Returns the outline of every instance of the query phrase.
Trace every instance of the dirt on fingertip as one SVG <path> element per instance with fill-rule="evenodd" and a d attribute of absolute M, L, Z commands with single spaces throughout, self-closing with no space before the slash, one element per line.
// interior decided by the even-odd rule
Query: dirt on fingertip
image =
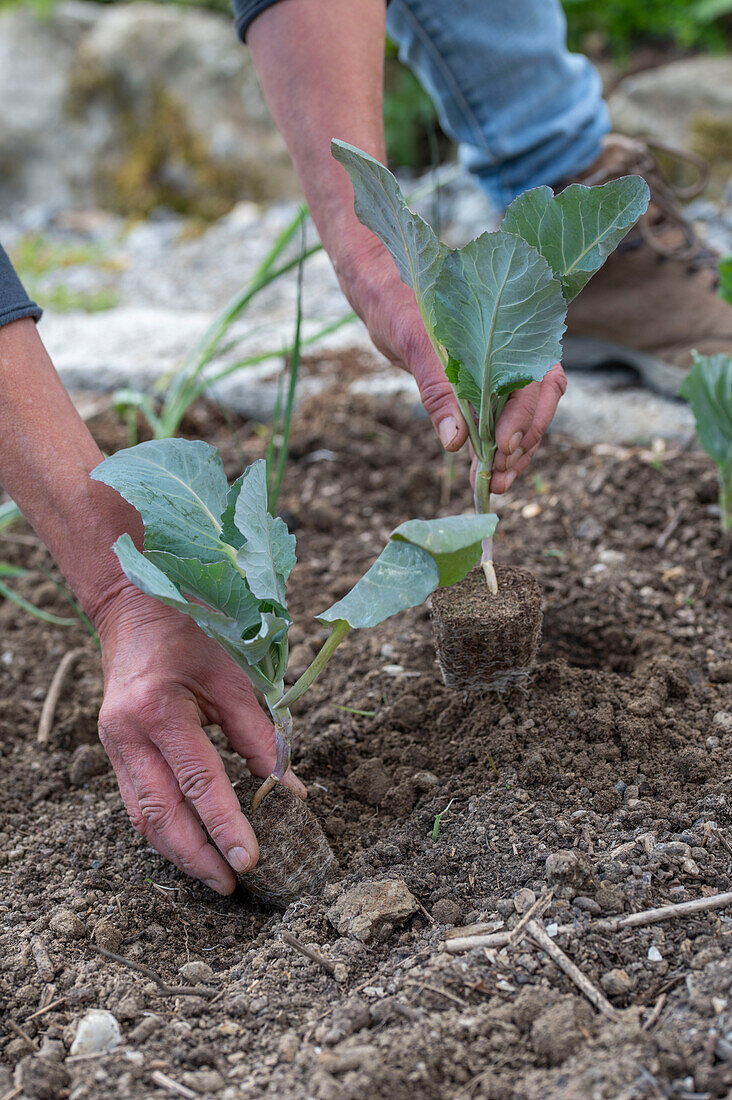
<path fill-rule="evenodd" d="M 732 909 L 721 908 L 638 928 L 604 931 L 597 920 L 732 891 L 732 591 L 729 549 L 719 530 L 714 472 L 705 456 L 680 448 L 590 447 L 552 436 L 500 506 L 495 560 L 532 571 L 543 589 L 542 647 L 524 690 L 481 696 L 448 690 L 437 668 L 429 608 L 414 608 L 370 631 L 353 631 L 296 710 L 295 766 L 340 867 L 340 880 L 277 911 L 240 892 L 225 900 L 186 878 L 131 831 L 111 769 L 93 752 L 102 685 L 98 653 L 82 627 L 57 628 L 30 618 L 13 603 L 0 602 L 0 951 L 0 1095 L 105 1100 L 165 1100 L 175 1093 L 227 1100 L 474 1100 L 713 1100 L 732 1091 Z M 400 522 L 470 510 L 467 455 L 448 466 L 429 424 L 397 404 L 345 393 L 338 372 L 360 370 L 357 354 L 309 366 L 328 384 L 298 411 L 280 507 L 298 538 L 298 562 L 290 582 L 293 657 L 306 662 L 323 640 L 314 616 L 349 590 Z M 597 1012 L 564 973 L 527 938 L 512 947 L 450 954 L 445 937 L 453 927 L 481 922 L 506 931 L 549 890 L 553 897 L 541 918 L 556 942 L 617 1011 L 613 1020 Z M 200 402 L 183 430 L 220 446 L 230 478 L 266 449 L 261 428 Z M 57 615 L 69 608 L 42 572 L 51 561 L 28 527 L 19 524 L 0 535 L 0 558 L 32 570 L 13 586 Z M 122 1043 L 93 1057 L 70 1056 L 80 1019 L 92 1008 L 115 1014 Z M 60 659 L 73 646 L 84 650 L 60 697 L 48 747 L 35 743 L 42 702 Z M 126 445 L 125 427 L 109 412 L 91 424 L 106 451 Z M 235 782 L 243 768 L 217 728 L 209 732 Z M 94 951 L 94 944 L 148 970 L 141 972 Z M 200 987 L 200 997 L 168 991 L 178 985 Z"/>

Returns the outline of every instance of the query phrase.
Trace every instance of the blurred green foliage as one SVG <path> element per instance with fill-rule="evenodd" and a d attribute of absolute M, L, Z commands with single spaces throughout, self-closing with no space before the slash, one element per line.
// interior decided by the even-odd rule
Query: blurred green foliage
<path fill-rule="evenodd" d="M 730 41 L 722 22 L 732 13 L 732 0 L 561 0 L 567 17 L 570 48 L 581 51 L 589 34 L 597 38 L 599 46 L 620 59 L 628 56 L 635 47 L 649 44 L 670 45 L 684 49 L 723 49 Z"/>

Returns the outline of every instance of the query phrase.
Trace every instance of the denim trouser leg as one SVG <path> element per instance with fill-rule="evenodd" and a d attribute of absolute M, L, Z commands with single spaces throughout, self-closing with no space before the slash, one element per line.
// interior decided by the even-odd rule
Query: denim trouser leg
<path fill-rule="evenodd" d="M 565 21 L 559 0 L 392 0 L 387 9 L 387 32 L 398 45 L 401 59 L 413 69 L 435 102 L 444 131 L 460 144 L 460 157 L 495 204 L 501 207 L 525 189 L 541 184 L 553 184 L 584 169 L 598 155 L 601 137 L 610 129 L 598 74 L 586 58 L 567 51 Z"/>

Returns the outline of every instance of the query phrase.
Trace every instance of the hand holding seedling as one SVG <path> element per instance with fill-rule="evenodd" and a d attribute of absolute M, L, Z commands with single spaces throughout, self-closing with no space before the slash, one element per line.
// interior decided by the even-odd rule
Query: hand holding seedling
<path fill-rule="evenodd" d="M 378 231 L 371 224 L 366 229 L 353 212 L 353 193 L 347 176 L 330 156 L 330 138 L 340 135 L 384 161 L 383 101 L 384 7 L 369 0 L 351 0 L 347 6 L 306 0 L 297 4 L 280 4 L 267 8 L 249 27 L 247 41 L 270 109 L 287 144 L 315 224 L 347 298 L 366 325 L 375 347 L 396 365 L 414 375 L 425 408 L 444 447 L 452 452 L 461 448 L 469 435 L 465 418 L 472 415 L 459 402 L 426 329 L 419 297 L 396 268 L 388 245 L 378 239 Z M 526 467 L 555 411 L 565 383 L 560 366 L 526 393 L 515 395 L 501 420 L 494 460 L 494 493 L 504 492 L 515 475 Z"/>
<path fill-rule="evenodd" d="M 640 176 L 626 176 L 597 187 L 571 185 L 555 198 L 549 187 L 536 187 L 512 201 L 497 232 L 483 234 L 460 249 L 448 250 L 425 221 L 410 210 L 393 175 L 378 160 L 338 138 L 332 142 L 333 156 L 344 166 L 353 184 L 356 217 L 380 239 L 392 258 L 402 281 L 414 291 L 423 325 L 456 398 L 466 424 L 475 459 L 473 478 L 475 510 L 479 514 L 489 513 L 494 467 L 500 449 L 498 486 L 505 488 L 524 461 L 532 455 L 561 395 L 563 380 L 559 363 L 567 307 L 647 208 L 650 189 Z M 498 592 L 490 538 L 484 542 L 482 563 L 489 590 Z"/>
<path fill-rule="evenodd" d="M 244 872 L 256 863 L 258 852 L 257 838 L 243 813 L 220 756 L 202 728 L 207 724 L 219 724 L 231 745 L 256 776 L 268 776 L 275 764 L 273 724 L 257 704 L 251 684 L 240 668 L 214 641 L 202 635 L 193 623 L 132 588 L 107 609 L 99 624 L 105 676 L 105 696 L 99 719 L 99 736 L 114 768 L 131 824 L 153 847 L 185 873 L 199 879 L 220 894 L 230 894 L 236 885 L 233 871 Z M 289 772 L 283 782 L 304 798 L 303 785 Z"/>
<path fill-rule="evenodd" d="M 103 457 L 60 382 L 31 318 L 0 326 L 0 482 L 15 499 L 60 566 L 81 604 L 99 632 L 105 675 L 105 695 L 99 730 L 116 772 L 124 800 L 134 824 L 159 851 L 187 873 L 203 879 L 221 894 L 234 889 L 234 873 L 223 857 L 235 848 L 245 848 L 254 864 L 258 847 L 215 749 L 205 735 L 202 723 L 220 722 L 233 749 L 246 757 L 253 773 L 266 777 L 275 763 L 273 723 L 256 704 L 250 682 L 240 668 L 190 621 L 139 591 L 127 580 L 110 545 L 124 532 L 131 532 L 142 545 L 142 526 L 137 512 L 111 489 L 88 476 Z M 283 780 L 295 791 L 304 790 L 291 774 Z M 218 847 L 206 842 L 202 821 Z"/>

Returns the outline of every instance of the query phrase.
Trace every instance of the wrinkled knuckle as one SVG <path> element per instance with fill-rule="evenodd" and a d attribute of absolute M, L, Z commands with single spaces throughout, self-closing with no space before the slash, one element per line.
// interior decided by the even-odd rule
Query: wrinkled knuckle
<path fill-rule="evenodd" d="M 452 402 L 452 394 L 444 380 L 437 378 L 429 378 L 420 383 L 420 396 L 425 409 L 432 417 Z"/>
<path fill-rule="evenodd" d="M 184 797 L 196 802 L 204 798 L 210 793 L 215 781 L 215 777 L 211 770 L 204 764 L 190 763 L 182 766 L 177 775 L 179 787 Z"/>
<path fill-rule="evenodd" d="M 177 804 L 169 802 L 160 792 L 149 791 L 138 794 L 139 820 L 143 821 L 143 828 L 139 828 L 133 819 L 133 824 L 138 831 L 153 830 L 159 833 L 165 832 L 173 822 L 177 809 Z"/>
<path fill-rule="evenodd" d="M 212 840 L 220 847 L 224 838 L 230 834 L 231 822 L 231 817 L 222 813 L 216 813 L 212 814 L 208 814 L 205 821 L 205 826 L 208 833 Z"/>
<path fill-rule="evenodd" d="M 138 806 L 132 809 L 128 809 L 128 816 L 134 830 L 146 838 L 150 823 Z"/>
<path fill-rule="evenodd" d="M 409 370 L 414 373 L 420 362 L 426 358 L 432 350 L 425 332 L 423 328 L 410 323 L 400 335 L 399 342 L 400 358 Z"/>

